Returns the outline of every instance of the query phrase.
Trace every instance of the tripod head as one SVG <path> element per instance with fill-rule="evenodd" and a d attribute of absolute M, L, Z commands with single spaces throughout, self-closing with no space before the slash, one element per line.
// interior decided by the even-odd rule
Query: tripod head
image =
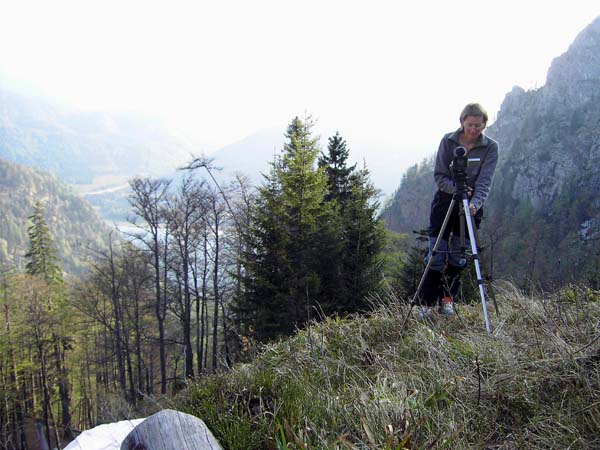
<path fill-rule="evenodd" d="M 463 146 L 459 146 L 454 149 L 454 156 L 450 164 L 450 167 L 453 179 L 455 183 L 455 193 L 454 195 L 460 199 L 467 191 L 467 176 L 466 169 L 468 166 L 468 160 L 466 156 L 467 152 L 466 148 Z"/>

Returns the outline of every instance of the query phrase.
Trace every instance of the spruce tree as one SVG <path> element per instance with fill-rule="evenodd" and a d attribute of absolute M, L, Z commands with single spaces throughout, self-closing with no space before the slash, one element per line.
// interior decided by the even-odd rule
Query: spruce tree
<path fill-rule="evenodd" d="M 379 203 L 377 199 L 378 192 L 370 181 L 369 171 L 364 168 L 352 173 L 349 180 L 350 194 L 346 204 L 341 208 L 344 237 L 344 247 L 342 258 L 344 264 L 343 268 L 348 292 L 344 306 L 346 312 L 353 312 L 362 311 L 368 308 L 368 295 L 378 290 L 382 279 L 383 250 L 385 242 L 385 231 L 383 222 L 377 218 Z"/>
<path fill-rule="evenodd" d="M 328 192 L 325 199 L 329 201 L 334 200 L 339 202 L 341 206 L 345 205 L 346 201 L 350 195 L 350 189 L 349 182 L 350 176 L 356 168 L 356 164 L 349 167 L 347 163 L 349 156 L 349 151 L 345 140 L 340 135 L 338 131 L 334 136 L 330 137 L 328 141 L 328 154 L 321 153 L 319 160 L 319 167 L 323 167 L 327 176 L 328 182 Z"/>
<path fill-rule="evenodd" d="M 286 281 L 292 272 L 287 253 L 289 235 L 286 231 L 281 199 L 281 187 L 276 171 L 281 161 L 275 161 L 272 165 L 270 174 L 265 177 L 266 183 L 259 188 L 259 194 L 256 202 L 251 209 L 248 230 L 244 237 L 245 241 L 243 260 L 245 271 L 242 281 L 244 285 L 243 298 L 238 301 L 235 311 L 241 324 L 243 334 L 254 334 L 260 340 L 267 340 L 283 335 L 290 335 L 293 331 L 293 321 L 290 309 L 286 307 L 287 300 L 286 291 Z"/>
<path fill-rule="evenodd" d="M 322 294 L 321 261 L 327 257 L 326 252 L 335 247 L 330 240 L 334 238 L 334 233 L 328 233 L 329 226 L 335 219 L 332 208 L 324 201 L 327 190 L 327 180 L 322 169 L 316 168 L 316 161 L 319 150 L 318 139 L 313 136 L 311 131 L 313 124 L 309 117 L 303 121 L 296 117 L 288 127 L 282 155 L 275 160 L 265 183 L 259 190 L 259 198 L 253 211 L 246 246 L 249 250 L 245 256 L 245 295 L 240 307 L 247 311 L 257 337 L 262 340 L 292 333 L 295 328 L 304 324 L 314 316 L 314 312 L 324 300 Z"/>
<path fill-rule="evenodd" d="M 62 270 L 58 262 L 56 251 L 50 232 L 45 220 L 41 203 L 36 201 L 33 213 L 29 218 L 31 222 L 28 228 L 30 246 L 26 256 L 29 260 L 25 266 L 28 274 L 41 280 L 47 285 L 47 291 L 45 319 L 49 325 L 50 336 L 45 340 L 39 340 L 38 353 L 44 369 L 43 373 L 46 378 L 44 386 L 45 409 L 44 416 L 48 423 L 48 415 L 51 415 L 51 394 L 50 389 L 47 385 L 51 376 L 58 387 L 61 415 L 61 423 L 65 437 L 71 435 L 70 427 L 71 423 L 70 400 L 71 390 L 66 363 L 66 353 L 72 346 L 72 339 L 69 335 L 66 325 L 67 319 L 70 315 L 67 303 L 62 274 Z M 45 359 L 48 354 L 53 354 L 53 362 L 54 370 L 51 374 L 44 366 Z"/>
<path fill-rule="evenodd" d="M 338 216 L 338 232 L 340 247 L 338 258 L 330 263 L 335 265 L 340 276 L 336 282 L 332 282 L 331 286 L 336 293 L 331 312 L 350 313 L 366 309 L 368 305 L 367 298 L 369 293 L 378 289 L 381 278 L 380 268 L 382 259 L 381 254 L 385 239 L 383 224 L 377 219 L 378 202 L 376 190 L 370 181 L 368 169 L 356 170 L 356 164 L 348 166 L 349 151 L 345 140 L 337 133 L 329 139 L 328 154 L 321 154 L 319 165 L 324 168 L 328 181 L 328 191 L 326 198 L 336 209 Z"/>
<path fill-rule="evenodd" d="M 246 241 L 244 259 L 244 293 L 236 308 L 240 322 L 252 327 L 257 338 L 263 340 L 292 333 L 295 329 L 323 313 L 327 315 L 335 313 L 344 314 L 364 310 L 368 306 L 367 295 L 379 287 L 381 256 L 384 240 L 383 224 L 376 217 L 378 206 L 376 199 L 377 192 L 371 183 L 367 169 L 359 170 L 347 164 L 349 154 L 345 142 L 338 133 L 329 140 L 328 154 L 322 153 L 316 166 L 319 153 L 318 140 L 312 134 L 312 120 L 295 118 L 288 127 L 283 152 L 273 163 L 265 184 L 260 188 L 257 202 L 252 211 Z"/>
<path fill-rule="evenodd" d="M 400 298 L 408 302 L 412 301 L 412 299 L 417 290 L 419 282 L 424 270 L 424 262 L 426 251 L 422 245 L 414 245 L 409 249 L 408 253 L 404 254 L 402 260 L 402 265 L 400 269 L 397 273 L 397 278 L 395 281 L 395 290 Z"/>
<path fill-rule="evenodd" d="M 43 214 L 43 209 L 40 202 L 36 202 L 34 206 L 34 210 L 29 219 L 31 223 L 28 228 L 29 244 L 29 251 L 24 256 L 29 260 L 26 265 L 27 273 L 42 278 L 49 284 L 53 285 L 62 284 L 62 271 L 58 263 L 55 247 Z"/>
<path fill-rule="evenodd" d="M 282 186 L 282 199 L 284 207 L 285 221 L 290 238 L 288 252 L 292 270 L 288 285 L 289 306 L 293 311 L 294 323 L 301 324 L 311 319 L 314 308 L 328 300 L 321 298 L 321 278 L 319 261 L 328 255 L 325 254 L 331 247 L 323 242 L 325 237 L 323 228 L 332 218 L 331 208 L 324 202 L 327 191 L 327 181 L 322 169 L 316 169 L 315 164 L 319 152 L 318 139 L 312 136 L 311 130 L 314 125 L 309 117 L 305 121 L 295 118 L 287 129 L 286 137 L 290 140 L 284 145 L 283 162 L 279 175 Z"/>

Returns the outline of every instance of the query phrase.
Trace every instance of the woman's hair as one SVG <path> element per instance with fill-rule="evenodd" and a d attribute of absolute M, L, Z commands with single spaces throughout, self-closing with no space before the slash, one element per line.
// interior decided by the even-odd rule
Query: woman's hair
<path fill-rule="evenodd" d="M 461 112 L 460 119 L 461 124 L 469 116 L 482 117 L 483 119 L 484 125 L 488 122 L 488 115 L 486 110 L 478 103 L 468 103 Z"/>

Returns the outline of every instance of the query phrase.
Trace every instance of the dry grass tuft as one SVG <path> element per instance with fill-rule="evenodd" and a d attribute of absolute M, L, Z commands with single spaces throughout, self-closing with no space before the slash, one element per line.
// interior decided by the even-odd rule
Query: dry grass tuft
<path fill-rule="evenodd" d="M 501 315 L 490 313 L 494 333 L 486 335 L 481 305 L 457 305 L 458 316 L 450 319 L 439 317 L 426 324 L 416 322 L 414 309 L 402 334 L 399 328 L 409 310 L 405 303 L 375 297 L 375 313 L 344 320 L 334 318 L 312 326 L 289 339 L 264 347 L 253 363 L 237 367 L 230 373 L 202 381 L 190 387 L 180 399 L 177 407 L 202 417 L 227 449 L 454 449 L 579 449 L 600 448 L 600 298 L 599 293 L 573 286 L 552 296 L 540 298 L 525 297 L 507 283 L 494 286 Z"/>

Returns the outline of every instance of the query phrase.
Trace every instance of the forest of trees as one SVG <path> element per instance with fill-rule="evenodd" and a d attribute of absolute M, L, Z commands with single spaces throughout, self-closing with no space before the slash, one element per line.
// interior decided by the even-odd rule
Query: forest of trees
<path fill-rule="evenodd" d="M 106 244 L 88 255 L 89 270 L 81 277 L 64 277 L 56 246 L 45 220 L 43 204 L 37 203 L 30 216 L 26 270 L 22 273 L 14 267 L 3 266 L 0 281 L 0 302 L 4 320 L 0 336 L 0 448 L 26 450 L 29 419 L 41 422 L 48 442 L 60 446 L 72 432 L 131 415 L 156 399 L 175 394 L 191 379 L 222 370 L 243 359 L 258 343 L 289 335 L 309 321 L 331 314 L 343 315 L 368 310 L 367 296 L 381 287 L 385 231 L 377 216 L 377 193 L 369 179 L 368 169 L 348 165 L 349 150 L 339 133 L 329 139 L 326 151 L 321 150 L 313 133 L 311 119 L 294 119 L 287 129 L 285 146 L 271 164 L 271 169 L 258 189 L 251 188 L 243 176 L 221 186 L 214 177 L 210 159 L 197 158 L 174 179 L 136 178 L 130 181 L 131 229 L 109 233 Z"/>
<path fill-rule="evenodd" d="M 1 159 L 0 160 L 0 265 L 5 265 L 23 270 L 26 264 L 24 256 L 28 246 L 27 226 L 28 219 L 37 201 L 43 202 L 46 220 L 56 246 L 57 256 L 61 261 L 64 271 L 70 273 L 83 273 L 86 269 L 86 255 L 89 249 L 103 244 L 108 228 L 88 203 L 79 197 L 65 184 L 50 174 Z"/>

